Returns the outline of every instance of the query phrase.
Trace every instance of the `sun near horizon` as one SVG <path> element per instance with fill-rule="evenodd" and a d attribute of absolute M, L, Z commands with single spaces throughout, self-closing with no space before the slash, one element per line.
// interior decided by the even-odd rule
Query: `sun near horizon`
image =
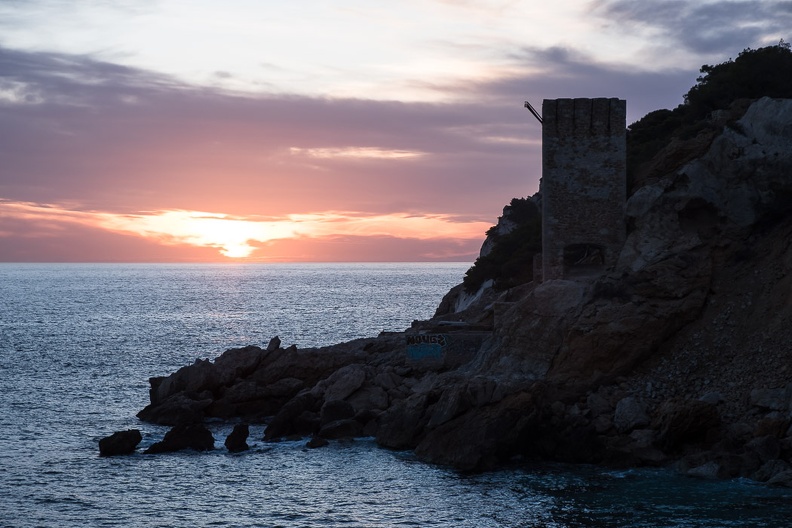
<path fill-rule="evenodd" d="M 201 211 L 174 210 L 124 214 L 70 209 L 51 205 L 0 201 L 0 221 L 16 220 L 25 222 L 29 229 L 22 238 L 24 243 L 16 247 L 8 244 L 15 239 L 8 232 L 0 240 L 3 251 L 3 261 L 86 262 L 342 262 L 473 261 L 490 223 L 447 215 L 398 213 L 365 215 L 359 213 L 337 212 L 286 215 L 281 217 L 244 217 Z M 104 240 L 96 251 L 85 244 L 90 240 Z M 39 253 L 29 251 L 33 247 L 41 248 Z"/>

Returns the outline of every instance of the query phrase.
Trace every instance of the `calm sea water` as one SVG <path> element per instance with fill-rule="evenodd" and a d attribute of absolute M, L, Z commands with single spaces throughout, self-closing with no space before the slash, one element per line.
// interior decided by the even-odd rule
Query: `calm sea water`
<path fill-rule="evenodd" d="M 166 374 L 199 358 L 218 356 L 227 347 L 266 343 L 278 334 L 286 345 L 322 345 L 408 327 L 413 319 L 430 317 L 445 291 L 460 281 L 468 264 L 218 265 L 90 265 L 0 264 L 0 527 L 140 526 L 287 527 L 447 526 L 486 527 L 666 526 L 671 527 L 788 526 L 792 515 L 792 492 L 743 481 L 707 482 L 681 477 L 667 471 L 610 471 L 592 467 L 546 466 L 514 467 L 483 475 L 462 475 L 448 469 L 419 463 L 409 454 L 378 449 L 371 440 L 332 444 L 328 449 L 306 450 L 301 442 L 263 443 L 261 428 L 252 427 L 250 452 L 231 455 L 221 446 L 230 426 L 213 425 L 218 448 L 214 452 L 99 458 L 97 440 L 119 429 L 141 428 L 146 446 L 161 438 L 166 428 L 138 422 L 134 414 L 147 403 L 148 376 Z"/>

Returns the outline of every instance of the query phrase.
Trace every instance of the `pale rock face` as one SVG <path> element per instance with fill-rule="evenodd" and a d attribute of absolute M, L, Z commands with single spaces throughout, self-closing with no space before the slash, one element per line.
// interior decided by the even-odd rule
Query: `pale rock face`
<path fill-rule="evenodd" d="M 643 186 L 635 192 L 628 200 L 625 207 L 625 213 L 627 217 L 636 218 L 641 217 L 649 212 L 655 202 L 664 192 L 664 186 L 661 184 Z"/>
<path fill-rule="evenodd" d="M 464 291 L 461 291 L 454 304 L 453 313 L 459 313 L 469 308 L 482 298 L 487 292 L 491 290 L 494 282 L 491 279 L 484 282 L 476 293 L 470 294 Z"/>
<path fill-rule="evenodd" d="M 518 225 L 509 218 L 509 206 L 504 207 L 502 216 L 498 220 L 494 234 L 498 236 L 504 236 L 512 232 Z M 491 253 L 495 245 L 494 237 L 488 236 L 485 240 L 480 250 L 480 257 L 484 257 Z"/>
<path fill-rule="evenodd" d="M 792 138 L 792 101 L 785 99 L 774 99 L 766 97 L 752 104 L 740 122 L 748 136 L 756 138 L 759 143 L 786 152 L 787 157 L 792 153 L 790 145 Z"/>
<path fill-rule="evenodd" d="M 674 253 L 690 250 L 706 242 L 700 234 L 707 224 L 727 224 L 741 229 L 751 225 L 762 215 L 782 205 L 792 191 L 792 100 L 763 98 L 753 104 L 736 124 L 725 127 L 724 132 L 714 139 L 706 153 L 656 182 L 637 190 L 626 203 L 626 215 L 635 223 L 635 229 L 630 233 L 620 256 L 618 267 L 638 271 Z"/>
<path fill-rule="evenodd" d="M 661 260 L 670 253 L 693 249 L 702 243 L 697 233 L 683 233 L 675 214 L 668 214 L 669 204 L 663 198 L 667 187 L 672 186 L 669 179 L 644 187 L 633 195 L 626 204 L 626 214 L 628 218 L 636 219 L 636 228 L 628 237 L 620 255 L 617 267 L 637 271 Z M 669 207 L 676 207 L 673 203 Z"/>
<path fill-rule="evenodd" d="M 771 207 L 777 198 L 777 189 L 789 186 L 788 177 L 792 164 L 792 101 L 786 100 L 763 98 L 752 105 L 735 126 L 726 128 L 720 136 L 714 140 L 710 149 L 706 155 L 682 168 L 678 173 L 687 175 L 690 180 L 690 185 L 687 191 L 691 198 L 698 196 L 717 207 L 724 216 L 739 226 L 744 227 L 753 224 L 766 207 Z"/>

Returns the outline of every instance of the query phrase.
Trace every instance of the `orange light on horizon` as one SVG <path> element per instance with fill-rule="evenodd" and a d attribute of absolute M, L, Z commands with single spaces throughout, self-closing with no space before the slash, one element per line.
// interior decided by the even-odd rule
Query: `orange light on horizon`
<path fill-rule="evenodd" d="M 296 214 L 273 218 L 236 217 L 228 214 L 194 211 L 172 210 L 125 214 L 78 210 L 60 206 L 0 200 L 0 218 L 10 218 L 52 226 L 69 223 L 125 234 L 133 234 L 164 245 L 186 245 L 214 248 L 223 256 L 234 259 L 249 259 L 262 245 L 275 240 L 292 239 L 316 239 L 343 236 L 377 237 L 386 236 L 420 240 L 445 239 L 480 240 L 490 225 L 486 222 L 457 219 L 451 215 L 403 213 L 377 214 L 331 211 L 306 214 Z M 0 231 L 0 236 L 11 235 Z"/>
<path fill-rule="evenodd" d="M 424 157 L 426 153 L 418 151 L 404 150 L 386 149 L 374 147 L 354 147 L 332 148 L 308 148 L 290 147 L 289 152 L 293 155 L 304 155 L 312 158 L 325 159 L 341 158 L 354 159 L 383 159 L 387 160 L 406 159 L 412 159 Z"/>
<path fill-rule="evenodd" d="M 266 221 L 235 218 L 225 214 L 175 210 L 136 215 L 116 215 L 101 212 L 97 218 L 101 227 L 109 230 L 135 233 L 143 237 L 155 239 L 166 244 L 170 242 L 174 243 L 217 248 L 222 255 L 231 258 L 244 258 L 250 256 L 257 247 L 250 245 L 251 241 L 265 242 L 270 240 L 293 237 L 297 234 L 291 226 L 281 221 Z"/>

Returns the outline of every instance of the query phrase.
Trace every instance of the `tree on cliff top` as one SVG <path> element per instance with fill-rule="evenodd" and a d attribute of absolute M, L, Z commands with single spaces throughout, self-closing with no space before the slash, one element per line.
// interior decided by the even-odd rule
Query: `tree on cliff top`
<path fill-rule="evenodd" d="M 627 140 L 628 179 L 641 164 L 649 160 L 674 137 L 685 139 L 692 137 L 708 126 L 705 117 L 714 111 L 727 109 L 736 101 L 743 99 L 758 99 L 765 96 L 777 98 L 792 98 L 792 48 L 783 39 L 776 45 L 755 49 L 746 48 L 737 57 L 716 65 L 703 65 L 696 83 L 684 96 L 684 103 L 671 110 L 658 110 L 650 113 L 628 127 Z"/>
<path fill-rule="evenodd" d="M 789 44 L 782 39 L 779 44 L 753 50 L 749 48 L 741 52 L 735 61 L 731 59 L 715 66 L 703 65 L 700 70 L 701 75 L 697 79 L 697 84 L 691 88 L 684 97 L 684 105 L 689 119 L 700 119 L 715 110 L 728 108 L 736 99 L 755 99 L 766 96 L 776 98 L 792 98 L 792 51 Z"/>

